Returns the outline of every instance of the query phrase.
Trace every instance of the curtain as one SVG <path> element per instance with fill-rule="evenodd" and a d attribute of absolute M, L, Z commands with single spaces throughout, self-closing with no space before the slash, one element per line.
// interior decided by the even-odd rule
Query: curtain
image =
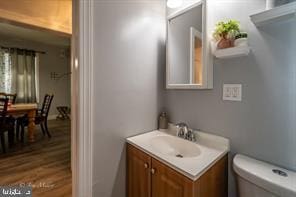
<path fill-rule="evenodd" d="M 16 103 L 36 103 L 36 72 L 35 74 L 36 66 L 36 56 L 34 51 L 19 49 L 10 49 L 8 50 L 0 50 L 0 91 L 8 93 L 17 93 L 17 98 Z"/>
<path fill-rule="evenodd" d="M 8 52 L 4 50 L 0 50 L 0 92 L 9 93 L 11 92 L 11 84 L 12 80 L 11 78 L 12 76 L 11 63 L 10 59 L 11 60 Z"/>

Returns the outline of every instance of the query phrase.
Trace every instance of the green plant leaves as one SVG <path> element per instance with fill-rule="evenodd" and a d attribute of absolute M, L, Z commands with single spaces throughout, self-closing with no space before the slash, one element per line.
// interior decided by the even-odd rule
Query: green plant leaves
<path fill-rule="evenodd" d="M 239 21 L 234 20 L 230 20 L 226 22 L 225 21 L 221 21 L 216 24 L 216 27 L 214 31 L 213 36 L 216 40 L 218 40 L 224 37 L 224 38 L 227 37 L 231 36 L 234 37 L 240 32 L 240 25 Z"/>

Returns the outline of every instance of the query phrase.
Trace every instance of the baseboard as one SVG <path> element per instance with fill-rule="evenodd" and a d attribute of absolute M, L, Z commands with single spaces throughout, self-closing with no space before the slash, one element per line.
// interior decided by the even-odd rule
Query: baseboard
<path fill-rule="evenodd" d="M 54 115 L 48 115 L 48 120 L 56 120 L 56 117 L 59 115 L 55 114 L 52 114 Z"/>

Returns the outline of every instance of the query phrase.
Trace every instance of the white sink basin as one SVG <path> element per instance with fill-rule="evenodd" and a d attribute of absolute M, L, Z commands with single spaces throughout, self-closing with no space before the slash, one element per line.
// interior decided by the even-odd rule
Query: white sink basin
<path fill-rule="evenodd" d="M 195 144 L 177 137 L 171 136 L 157 136 L 150 139 L 151 145 L 155 151 L 156 151 L 164 155 L 181 158 L 187 158 L 198 157 L 201 153 L 199 147 Z"/>
<path fill-rule="evenodd" d="M 152 157 L 162 162 L 187 177 L 195 181 L 208 169 L 217 161 L 225 155 L 226 155 L 229 150 L 229 140 L 221 137 L 198 131 L 196 131 L 196 136 L 198 140 L 196 143 L 191 142 L 187 140 L 182 139 L 174 135 L 177 132 L 175 127 L 170 130 L 159 131 L 157 130 L 128 138 L 127 137 L 127 142 L 143 151 Z"/>

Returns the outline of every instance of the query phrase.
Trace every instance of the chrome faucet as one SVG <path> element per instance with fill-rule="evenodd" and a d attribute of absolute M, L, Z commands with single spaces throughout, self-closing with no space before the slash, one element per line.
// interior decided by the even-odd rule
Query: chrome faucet
<path fill-rule="evenodd" d="M 177 130 L 177 136 L 187 140 L 195 142 L 196 140 L 194 133 L 188 126 L 186 123 L 181 122 L 181 123 L 176 124 Z"/>

